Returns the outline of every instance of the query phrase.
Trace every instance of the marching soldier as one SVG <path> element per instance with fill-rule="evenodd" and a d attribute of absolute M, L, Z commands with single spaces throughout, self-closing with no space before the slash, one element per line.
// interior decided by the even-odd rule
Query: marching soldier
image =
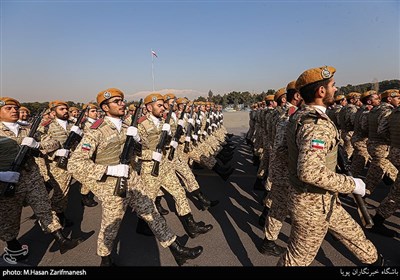
<path fill-rule="evenodd" d="M 25 126 L 21 126 L 17 123 L 19 116 L 20 103 L 15 99 L 8 97 L 2 97 L 0 100 L 0 138 L 1 142 L 0 149 L 0 191 L 0 239 L 7 242 L 7 248 L 12 251 L 18 251 L 24 248 L 17 239 L 20 228 L 22 210 L 24 202 L 31 206 L 35 215 L 39 219 L 39 224 L 45 232 L 51 233 L 60 247 L 61 255 L 76 246 L 83 240 L 72 240 L 65 237 L 61 230 L 61 226 L 55 212 L 51 210 L 50 202 L 41 176 L 38 168 L 32 156 L 28 154 L 25 158 L 25 163 L 19 172 L 13 171 L 9 171 L 19 151 L 23 145 L 27 146 L 32 149 L 40 149 L 41 152 L 47 153 L 47 149 L 53 149 L 58 147 L 58 142 L 37 142 L 34 138 L 28 137 L 29 129 Z M 8 197 L 2 194 L 9 183 L 15 184 L 16 190 L 14 196 Z M 14 256 L 18 261 L 27 258 L 28 254 Z"/>
<path fill-rule="evenodd" d="M 21 106 L 19 110 L 19 117 L 18 124 L 22 125 L 23 126 L 28 126 L 30 125 L 29 121 L 30 115 L 30 110 L 27 108 L 23 106 Z"/>
<path fill-rule="evenodd" d="M 381 264 L 382 260 L 375 247 L 366 237 L 360 226 L 341 205 L 338 193 L 352 193 L 365 195 L 365 185 L 361 179 L 335 173 L 337 161 L 337 152 L 340 136 L 334 124 L 325 113 L 327 106 L 334 103 L 334 94 L 336 90 L 334 76 L 335 68 L 330 66 L 308 69 L 300 75 L 296 82 L 296 86 L 305 102 L 306 106 L 291 116 L 287 129 L 288 159 L 289 180 L 292 188 L 289 200 L 289 206 L 292 224 L 290 237 L 286 252 L 279 260 L 278 265 L 289 266 L 309 266 L 317 254 L 328 229 L 364 264 Z"/>
<path fill-rule="evenodd" d="M 75 123 L 79 114 L 79 108 L 75 107 L 71 106 L 73 107 L 69 107 L 68 111 L 69 115 L 69 121 L 73 123 Z"/>
<path fill-rule="evenodd" d="M 119 164 L 120 157 L 127 135 L 131 136 L 140 141 L 136 127 L 129 127 L 122 120 L 125 113 L 124 93 L 118 89 L 111 88 L 104 91 L 99 92 L 97 96 L 97 102 L 106 115 L 104 119 L 100 119 L 92 125 L 90 130 L 86 132 L 77 148 L 73 153 L 69 161 L 68 168 L 75 178 L 87 185 L 102 203 L 102 217 L 97 246 L 97 254 L 102 258 L 100 266 L 107 266 L 113 265 L 111 254 L 122 219 L 128 205 L 132 207 L 142 219 L 146 221 L 163 248 L 169 247 L 178 265 L 182 265 L 187 259 L 197 258 L 202 252 L 203 248 L 199 246 L 194 248 L 187 248 L 180 245 L 162 217 L 156 210 L 146 188 L 132 164 Z M 127 196 L 123 198 L 113 194 L 118 177 L 128 178 Z"/>
<path fill-rule="evenodd" d="M 340 94 L 336 94 L 334 98 L 335 103 L 327 108 L 326 114 L 327 114 L 334 123 L 338 130 L 340 129 L 339 120 L 339 114 L 342 108 L 347 105 L 347 100 L 345 96 L 345 95 L 338 93 Z"/>

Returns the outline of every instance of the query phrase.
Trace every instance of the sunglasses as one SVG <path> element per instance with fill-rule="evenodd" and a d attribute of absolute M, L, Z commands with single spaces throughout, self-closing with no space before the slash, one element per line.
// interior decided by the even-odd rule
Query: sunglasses
<path fill-rule="evenodd" d="M 118 105 L 124 105 L 122 104 L 126 102 L 122 99 L 115 99 L 115 100 L 107 102 L 107 104 L 114 103 L 116 103 Z"/>

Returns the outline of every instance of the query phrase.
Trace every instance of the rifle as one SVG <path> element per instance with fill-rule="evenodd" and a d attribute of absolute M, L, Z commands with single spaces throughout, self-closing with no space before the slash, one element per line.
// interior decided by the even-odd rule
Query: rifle
<path fill-rule="evenodd" d="M 180 138 L 183 133 L 183 119 L 187 105 L 186 103 L 180 116 L 178 121 L 178 125 L 173 138 L 170 145 L 171 145 L 170 150 L 168 157 L 169 160 L 173 160 L 175 151 L 177 146 L 178 146 L 178 142 Z"/>
<path fill-rule="evenodd" d="M 138 144 L 132 136 L 127 135 L 126 138 L 122 152 L 120 156 L 120 164 L 129 164 L 131 160 L 132 151 L 135 155 L 137 150 L 135 147 Z M 113 194 L 120 197 L 125 198 L 126 194 L 128 178 L 122 177 L 118 177 Z M 141 98 L 138 106 L 131 118 L 131 122 L 130 126 L 137 127 L 138 123 L 138 119 L 141 113 L 141 107 L 143 100 Z"/>
<path fill-rule="evenodd" d="M 358 208 L 358 212 L 361 219 L 362 223 L 365 228 L 372 228 L 374 224 L 372 219 L 368 211 L 364 201 L 361 196 L 362 195 L 356 194 L 352 194 Z M 348 167 L 348 163 L 346 154 L 343 147 L 339 145 L 338 150 L 338 165 L 343 173 L 349 176 L 354 176 L 351 172 Z"/>
<path fill-rule="evenodd" d="M 168 135 L 168 131 L 163 129 L 160 138 L 159 143 L 157 144 L 155 153 L 158 154 L 159 158 L 153 156 L 153 167 L 151 173 L 151 175 L 157 177 L 159 174 L 159 168 L 162 155 L 162 153 L 166 145 Z M 169 124 L 175 100 L 174 100 L 172 104 L 170 104 L 169 111 L 168 113 L 164 124 Z"/>
<path fill-rule="evenodd" d="M 193 119 L 194 108 L 194 104 L 192 104 L 189 118 L 188 123 L 188 125 L 186 133 L 185 141 L 184 152 L 187 153 L 189 152 L 191 137 L 192 132 L 194 128 L 193 125 L 194 124 Z"/>
<path fill-rule="evenodd" d="M 73 131 L 70 131 L 70 132 L 67 139 L 63 145 L 64 150 L 65 149 L 70 150 L 81 141 L 82 138 L 83 137 Z M 57 167 L 67 170 L 68 157 L 64 156 L 60 157 L 59 156 L 57 163 Z M 84 110 L 83 108 L 78 117 L 78 118 L 74 125 L 79 126 L 84 116 L 87 109 L 87 106 Z"/>
<path fill-rule="evenodd" d="M 30 147 L 23 145 L 19 150 L 17 155 L 14 160 L 10 171 L 19 172 L 26 156 L 30 149 Z M 31 128 L 29 132 L 28 137 L 34 137 L 35 134 L 41 122 L 43 114 L 44 113 L 46 109 L 43 109 L 40 113 L 34 120 L 32 124 Z M 5 197 L 13 197 L 15 194 L 16 188 L 16 184 L 14 183 L 7 183 L 6 187 L 2 193 Z"/>
<path fill-rule="evenodd" d="M 198 133 L 201 125 L 200 114 L 201 116 L 201 112 L 199 109 L 197 116 L 192 137 L 193 138 L 193 142 L 194 146 L 197 146 L 197 142 L 199 141 L 199 137 Z"/>

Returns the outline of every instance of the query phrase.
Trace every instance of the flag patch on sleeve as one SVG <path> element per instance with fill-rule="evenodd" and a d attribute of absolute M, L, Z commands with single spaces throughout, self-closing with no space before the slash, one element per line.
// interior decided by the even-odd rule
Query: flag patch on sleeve
<path fill-rule="evenodd" d="M 321 150 L 325 148 L 325 142 L 321 140 L 317 139 L 313 139 L 312 141 L 311 139 L 311 147 L 317 149 L 321 149 Z"/>
<path fill-rule="evenodd" d="M 91 145 L 87 143 L 83 143 L 85 144 L 82 144 L 82 150 L 89 151 L 90 151 L 91 147 Z"/>

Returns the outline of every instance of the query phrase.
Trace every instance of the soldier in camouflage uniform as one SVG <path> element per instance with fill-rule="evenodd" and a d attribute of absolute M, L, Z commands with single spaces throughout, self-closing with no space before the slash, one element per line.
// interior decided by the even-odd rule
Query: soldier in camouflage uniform
<path fill-rule="evenodd" d="M 113 264 L 110 255 L 123 217 L 128 204 L 132 207 L 142 219 L 146 221 L 163 247 L 169 247 L 179 266 L 188 259 L 194 259 L 202 253 L 202 247 L 197 247 L 192 249 L 181 246 L 176 240 L 176 235 L 168 228 L 165 220 L 160 216 L 148 194 L 145 186 L 133 167 L 133 161 L 128 165 L 119 163 L 121 153 L 128 134 L 140 142 L 136 127 L 130 127 L 122 121 L 125 107 L 124 94 L 116 88 L 111 88 L 100 92 L 97 96 L 97 102 L 107 115 L 104 119 L 100 119 L 92 125 L 90 130 L 86 132 L 81 142 L 70 158 L 68 168 L 75 178 L 85 183 L 102 203 L 102 220 L 98 237 L 97 254 L 102 257 L 101 266 L 109 266 Z M 118 177 L 128 178 L 126 197 L 121 197 L 113 194 Z"/>
<path fill-rule="evenodd" d="M 347 100 L 344 94 L 336 94 L 334 98 L 335 102 L 334 104 L 328 107 L 326 113 L 329 117 L 334 123 L 338 130 L 340 130 L 341 129 L 339 123 L 339 115 L 342 108 L 347 105 Z"/>
<path fill-rule="evenodd" d="M 390 92 L 386 91 L 381 96 L 381 104 L 378 106 L 373 108 L 368 115 L 368 137 L 367 148 L 372 160 L 366 176 L 365 182 L 367 187 L 367 194 L 370 195 L 375 189 L 386 173 L 392 182 L 395 181 L 398 171 L 394 165 L 387 159 L 390 147 L 390 136 L 388 128 L 388 119 L 393 109 L 398 106 L 397 98 L 390 97 Z"/>
<path fill-rule="evenodd" d="M 396 212 L 400 207 L 400 177 L 399 172 L 395 181 L 389 193 L 380 204 L 376 211 L 376 215 L 373 217 L 374 225 L 371 229 L 371 231 L 391 237 L 400 236 L 397 232 L 388 228 L 383 225 L 384 220 L 388 218 Z M 400 95 L 399 90 L 388 90 L 383 93 L 393 99 L 391 103 L 396 107 L 391 114 L 388 122 L 390 138 L 390 150 L 388 158 L 395 167 L 400 171 L 400 108 L 399 104 L 400 100 Z"/>
<path fill-rule="evenodd" d="M 19 110 L 19 117 L 18 124 L 22 126 L 30 126 L 29 119 L 31 114 L 29 109 L 23 106 L 21 106 Z"/>
<path fill-rule="evenodd" d="M 163 130 L 170 134 L 170 124 L 165 123 L 163 115 L 165 109 L 163 96 L 157 93 L 147 95 L 144 101 L 148 111 L 148 115 L 139 119 L 138 124 L 138 130 L 140 138 L 142 142 L 142 157 L 141 177 L 146 187 L 146 192 L 154 202 L 159 193 L 161 187 L 173 196 L 178 215 L 188 235 L 193 238 L 200 234 L 204 234 L 212 229 L 212 225 L 207 225 L 202 222 L 195 222 L 187 199 L 185 191 L 181 185 L 176 175 L 175 170 L 168 161 L 165 151 L 159 153 L 155 150 Z M 154 161 L 160 162 L 158 176 L 152 176 L 152 172 Z"/>
<path fill-rule="evenodd" d="M 255 128 L 255 117 L 257 110 L 257 106 L 256 104 L 252 104 L 251 107 L 251 109 L 249 113 L 249 129 L 247 133 L 246 134 L 246 142 L 249 146 L 250 145 L 252 144 L 251 140 L 253 136 Z"/>
<path fill-rule="evenodd" d="M 361 179 L 335 173 L 337 161 L 337 152 L 340 136 L 334 124 L 325 113 L 326 107 L 333 104 L 336 89 L 334 78 L 335 68 L 328 66 L 306 70 L 300 75 L 296 82 L 296 86 L 304 100 L 306 106 L 291 116 L 287 129 L 287 138 L 289 161 L 288 160 L 289 179 L 292 189 L 289 200 L 289 207 L 291 215 L 292 227 L 287 249 L 280 259 L 277 265 L 290 266 L 309 266 L 314 259 L 328 230 L 332 232 L 363 264 L 374 264 L 381 263 L 382 259 L 378 255 L 376 248 L 366 237 L 360 226 L 342 206 L 338 197 L 338 193 L 354 193 L 363 196 L 365 192 L 365 185 Z"/>
<path fill-rule="evenodd" d="M 21 215 L 24 202 L 31 206 L 38 220 L 40 225 L 44 231 L 52 234 L 59 245 L 61 255 L 78 245 L 83 240 L 71 240 L 65 237 L 61 231 L 61 226 L 55 212 L 51 210 L 50 202 L 41 176 L 38 168 L 32 156 L 28 153 L 24 159 L 24 163 L 19 171 L 11 171 L 12 164 L 22 146 L 27 146 L 31 149 L 40 149 L 40 152 L 44 153 L 57 147 L 58 143 L 53 141 L 39 143 L 34 138 L 28 137 L 29 129 L 25 126 L 21 126 L 17 123 L 20 104 L 17 100 L 9 97 L 2 97 L 0 100 L 0 153 L 2 156 L 0 158 L 0 239 L 7 242 L 7 248 L 12 251 L 18 251 L 24 249 L 17 239 L 20 229 Z M 15 194 L 7 196 L 3 193 L 10 183 L 15 185 Z M 25 255 L 16 255 L 15 257 L 18 261 L 27 258 L 29 252 L 27 251 Z"/>
<path fill-rule="evenodd" d="M 351 173 L 355 176 L 359 176 L 364 169 L 366 165 L 370 158 L 367 148 L 368 133 L 368 129 L 363 128 L 362 124 L 365 123 L 368 117 L 368 114 L 372 108 L 378 106 L 380 103 L 380 99 L 376 91 L 372 90 L 364 92 L 361 96 L 361 101 L 363 104 L 357 111 L 354 118 L 354 133 L 351 139 L 351 142 L 354 149 L 350 169 Z"/>

